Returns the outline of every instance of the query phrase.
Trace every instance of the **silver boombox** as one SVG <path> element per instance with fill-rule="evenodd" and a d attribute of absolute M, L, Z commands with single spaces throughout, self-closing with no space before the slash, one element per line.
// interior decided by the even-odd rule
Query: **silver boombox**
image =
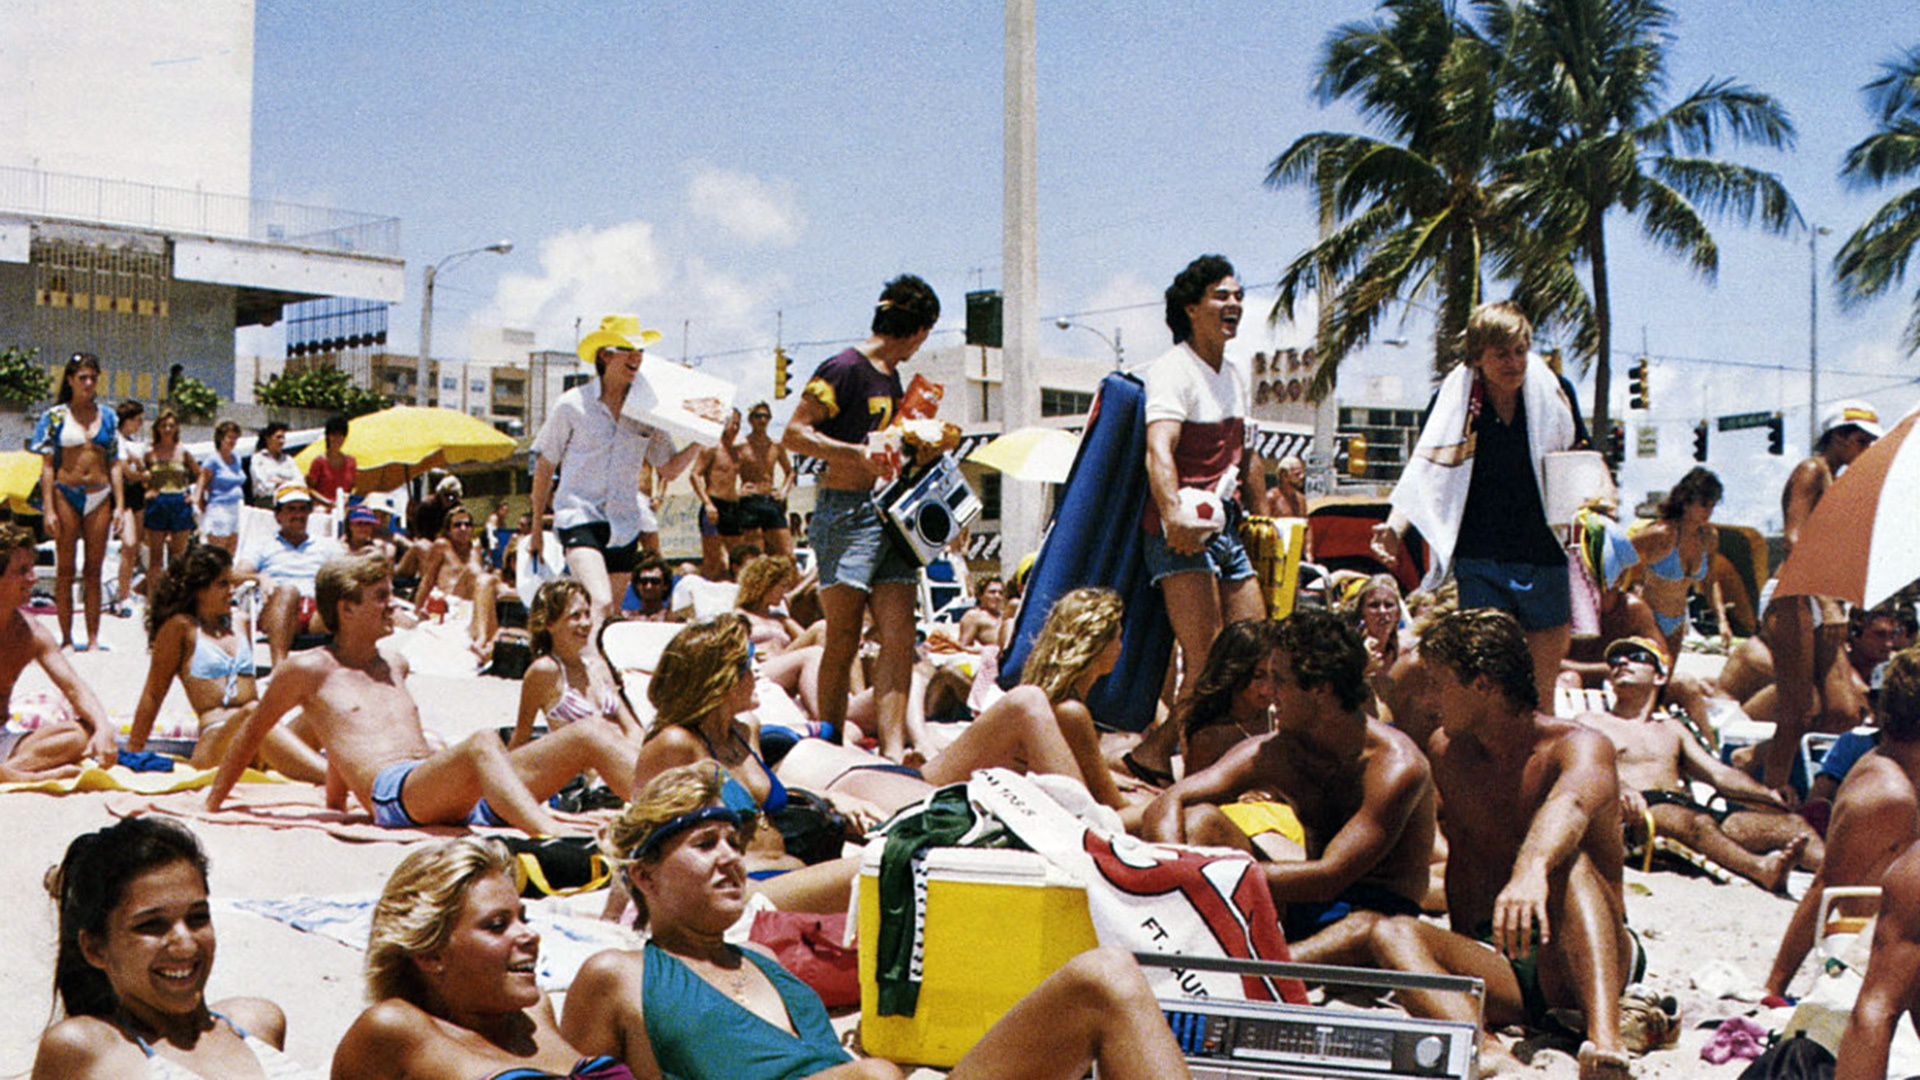
<path fill-rule="evenodd" d="M 876 497 L 883 519 L 892 533 L 903 542 L 922 566 L 928 564 L 967 526 L 981 513 L 982 504 L 966 481 L 956 460 L 951 454 L 943 454 L 939 459 L 922 469 L 904 474 Z"/>

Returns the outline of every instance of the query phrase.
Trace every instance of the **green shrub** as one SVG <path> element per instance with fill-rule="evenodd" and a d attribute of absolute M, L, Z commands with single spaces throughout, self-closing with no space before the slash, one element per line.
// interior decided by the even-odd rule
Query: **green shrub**
<path fill-rule="evenodd" d="M 0 351 L 0 399 L 23 404 L 31 403 L 49 396 L 52 390 L 53 378 L 34 361 L 38 350 L 9 347 Z"/>
<path fill-rule="evenodd" d="M 189 421 L 210 419 L 222 404 L 217 392 L 203 382 L 189 375 L 182 374 L 174 383 L 171 395 L 172 405 L 181 418 Z"/>
<path fill-rule="evenodd" d="M 347 372 L 330 368 L 310 368 L 273 376 L 265 383 L 256 385 L 256 400 L 262 404 L 278 407 L 314 409 L 340 413 L 352 417 L 382 410 L 392 405 L 390 399 L 379 393 L 355 386 Z"/>

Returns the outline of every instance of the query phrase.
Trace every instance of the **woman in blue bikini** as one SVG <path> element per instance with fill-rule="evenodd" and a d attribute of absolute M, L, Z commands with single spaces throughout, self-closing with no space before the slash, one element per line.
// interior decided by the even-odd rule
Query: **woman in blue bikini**
<path fill-rule="evenodd" d="M 512 874 L 510 855 L 498 841 L 464 837 L 417 846 L 394 870 L 374 911 L 367 953 L 367 986 L 374 1003 L 350 1027 L 333 1056 L 332 1080 L 634 1080 L 627 1066 L 612 1056 L 583 1057 L 561 1033 L 551 1001 L 537 983 L 540 935 L 530 926 Z"/>
<path fill-rule="evenodd" d="M 1661 502 L 1654 520 L 1637 522 L 1626 530 L 1625 537 L 1631 545 L 1617 545 L 1612 553 L 1620 558 L 1616 574 L 1638 565 L 1641 590 L 1667 643 L 1667 657 L 1677 657 L 1686 632 L 1688 596 L 1696 588 L 1706 589 L 1713 555 L 1718 546 L 1717 531 L 1709 522 L 1723 494 L 1723 485 L 1716 475 L 1705 467 L 1695 467 L 1680 479 Z"/>
<path fill-rule="evenodd" d="M 74 353 L 64 368 L 56 404 L 40 417 L 28 447 L 44 459 L 41 493 L 43 511 L 55 539 L 56 561 L 55 600 L 63 647 L 74 646 L 71 628 L 76 549 L 84 542 L 83 596 L 89 645 L 77 647 L 82 651 L 98 643 L 102 606 L 102 576 L 109 529 L 123 502 L 120 471 L 114 467 L 119 455 L 116 413 L 101 406 L 96 394 L 101 368 L 98 358 L 89 353 Z"/>
<path fill-rule="evenodd" d="M 588 959 L 570 987 L 560 1032 L 586 1053 L 614 1054 L 641 1080 L 670 1076 L 686 1080 L 898 1080 L 903 1070 L 884 1059 L 854 1059 L 841 1047 L 818 995 L 756 946 L 736 947 L 722 936 L 746 909 L 747 883 L 744 847 L 755 828 L 722 801 L 720 779 L 709 765 L 667 770 L 647 786 L 603 835 L 602 848 L 616 863 L 650 938 L 643 951 L 609 950 Z M 1189 1072 L 1148 984 L 1127 952 L 1107 947 L 1072 959 L 1011 1009 L 947 1074 L 954 1080 L 982 1077 L 1078 1080 L 1095 1063 L 1106 1080 L 1178 1080 Z"/>
<path fill-rule="evenodd" d="M 150 663 L 148 676 L 137 706 L 129 736 L 129 750 L 143 751 L 174 677 L 178 677 L 199 720 L 199 736 L 190 762 L 197 768 L 217 768 L 229 740 L 259 706 L 249 620 L 236 627 L 233 612 L 234 581 L 229 553 L 210 545 L 194 545 L 168 568 L 148 609 Z M 291 721 L 270 731 L 260 755 L 261 762 L 296 780 L 317 784 L 325 781 L 325 760 L 307 740 L 304 719 Z"/>
<path fill-rule="evenodd" d="M 231 998 L 210 1006 L 204 996 L 217 948 L 208 896 L 206 859 L 193 835 L 182 826 L 156 816 L 138 816 L 73 840 L 49 885 L 59 908 L 59 942 L 55 973 L 57 995 L 65 1016 L 41 1037 L 32 1073 L 33 1080 L 254 1080 L 318 1080 L 318 1075 L 281 1053 L 286 1021 L 279 1006 L 259 998 Z"/>

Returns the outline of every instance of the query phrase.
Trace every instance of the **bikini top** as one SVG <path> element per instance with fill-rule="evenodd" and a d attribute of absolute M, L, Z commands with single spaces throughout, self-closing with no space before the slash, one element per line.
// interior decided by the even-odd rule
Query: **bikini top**
<path fill-rule="evenodd" d="M 787 788 L 736 729 L 731 735 L 760 766 L 770 783 L 769 793 L 764 803 L 757 801 L 748 788 L 722 766 L 722 803 L 735 811 L 765 814 L 778 812 L 786 807 L 788 800 Z M 720 758 L 706 734 L 695 727 L 690 729 L 699 737 L 717 762 Z"/>
<path fill-rule="evenodd" d="M 1699 567 L 1693 575 L 1687 575 L 1679 551 L 1677 542 L 1666 556 L 1657 561 L 1643 564 L 1646 572 L 1650 575 L 1668 581 L 1685 581 L 1689 576 L 1700 581 L 1707 580 L 1711 562 L 1710 553 L 1703 551 Z M 1629 535 L 1637 535 L 1636 531 Z"/>
<path fill-rule="evenodd" d="M 61 467 L 62 450 L 92 442 L 102 447 L 110 463 L 118 458 L 117 414 L 111 409 L 99 408 L 96 428 L 90 435 L 85 425 L 75 422 L 70 427 L 68 421 L 73 420 L 70 405 L 60 404 L 52 407 L 40 417 L 28 445 L 32 452 L 43 455 L 52 455 L 55 470 Z"/>
<path fill-rule="evenodd" d="M 270 1044 L 248 1034 L 224 1014 L 212 1012 L 214 1018 L 224 1023 L 239 1036 L 256 1057 L 268 1080 L 318 1080 L 318 1074 L 304 1067 Z M 179 1062 L 159 1055 L 147 1041 L 136 1033 L 128 1032 L 148 1059 L 148 1075 L 151 1080 L 204 1080 L 200 1075 Z M 619 1074 L 605 1074 L 605 1080 L 622 1080 Z M 632 1080 L 629 1073 L 624 1080 Z"/>
<path fill-rule="evenodd" d="M 633 1074 L 624 1063 L 608 1054 L 579 1060 L 566 1075 L 556 1074 L 535 1068 L 517 1067 L 483 1077 L 478 1080 L 634 1080 Z"/>
<path fill-rule="evenodd" d="M 194 678 L 224 682 L 223 705 L 231 705 L 236 694 L 238 679 L 244 675 L 251 676 L 254 672 L 251 642 L 242 642 L 236 655 L 227 653 L 211 640 L 211 634 L 197 630 L 194 651 L 189 661 L 188 674 Z"/>
<path fill-rule="evenodd" d="M 179 459 L 167 460 L 155 459 L 149 462 L 150 481 L 149 488 L 155 494 L 165 494 L 184 493 L 191 487 L 192 476 L 184 460 Z"/>
<path fill-rule="evenodd" d="M 563 691 L 559 699 L 545 711 L 550 727 L 556 727 L 597 716 L 611 718 L 617 714 L 618 698 L 610 692 L 604 694 L 597 706 L 587 695 L 569 685 Z"/>

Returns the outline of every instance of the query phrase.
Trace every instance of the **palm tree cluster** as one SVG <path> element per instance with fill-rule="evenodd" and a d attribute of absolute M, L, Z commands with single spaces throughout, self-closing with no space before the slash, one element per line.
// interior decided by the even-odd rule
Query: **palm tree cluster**
<path fill-rule="evenodd" d="M 1841 174 L 1853 188 L 1882 187 L 1909 176 L 1920 180 L 1920 46 L 1909 48 L 1902 57 L 1883 65 L 1881 76 L 1868 83 L 1864 89 L 1877 131 L 1847 151 Z M 1900 285 L 1920 237 L 1920 188 L 1919 184 L 1885 203 L 1848 240 L 1834 258 L 1834 266 L 1843 302 L 1854 306 Z M 1916 292 L 1904 342 L 1909 351 L 1920 351 L 1920 291 Z"/>
<path fill-rule="evenodd" d="M 1311 185 L 1321 213 L 1321 239 L 1287 266 L 1273 316 L 1289 318 L 1308 294 L 1318 298 L 1316 398 L 1332 391 L 1342 359 L 1367 341 L 1394 303 L 1425 300 L 1438 312 L 1434 368 L 1437 377 L 1458 362 L 1458 339 L 1490 276 L 1510 284 L 1513 297 L 1545 331 L 1563 333 L 1577 359 L 1596 364 L 1592 431 L 1607 433 L 1612 339 L 1606 216 L 1618 209 L 1637 223 L 1643 236 L 1710 279 L 1718 269 L 1718 250 L 1703 216 L 1726 216 L 1781 232 L 1800 219 L 1777 175 L 1713 158 L 1723 141 L 1790 148 L 1795 133 L 1784 106 L 1765 93 L 1727 79 L 1711 79 L 1672 105 L 1663 104 L 1671 11 L 1657 0 L 1471 0 L 1465 15 L 1452 0 L 1385 0 L 1374 19 L 1334 29 L 1325 46 L 1315 90 L 1323 102 L 1352 99 L 1379 135 L 1312 133 L 1297 140 L 1269 167 L 1269 186 Z"/>

